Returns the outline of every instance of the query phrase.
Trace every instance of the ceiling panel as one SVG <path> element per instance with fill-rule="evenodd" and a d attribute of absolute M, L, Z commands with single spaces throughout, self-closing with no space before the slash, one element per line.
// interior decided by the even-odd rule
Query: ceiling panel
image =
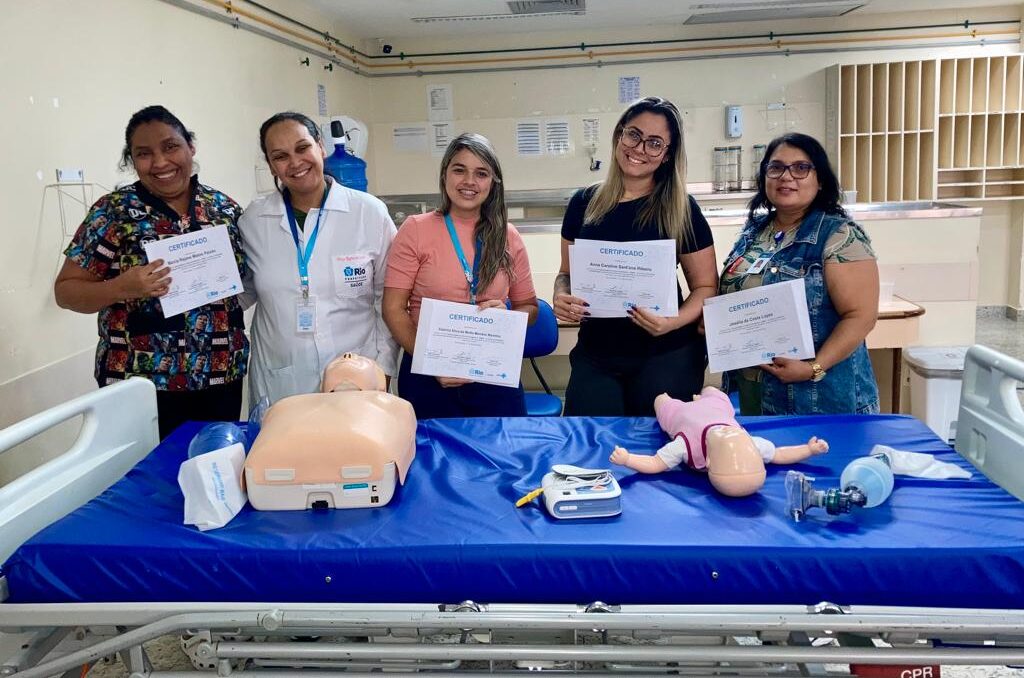
<path fill-rule="evenodd" d="M 333 17 L 355 39 L 407 37 L 477 36 L 489 32 L 584 31 L 682 24 L 686 22 L 701 23 L 700 15 L 723 14 L 720 19 L 726 22 L 751 21 L 752 11 L 769 19 L 790 20 L 808 12 L 835 10 L 834 15 L 859 16 L 882 13 L 951 10 L 964 14 L 974 8 L 1008 7 L 1013 9 L 1013 17 L 1019 16 L 1021 2 L 1005 0 L 862 0 L 858 3 L 847 0 L 725 0 L 701 2 L 697 0 L 528 0 L 513 2 L 502 0 L 304 0 L 308 4 Z M 573 8 L 584 10 L 578 14 L 566 13 Z"/>

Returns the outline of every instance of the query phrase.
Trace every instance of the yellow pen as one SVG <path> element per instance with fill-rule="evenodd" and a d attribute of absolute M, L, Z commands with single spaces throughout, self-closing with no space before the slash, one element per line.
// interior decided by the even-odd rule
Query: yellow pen
<path fill-rule="evenodd" d="M 542 488 L 538 488 L 528 493 L 515 502 L 515 506 L 518 508 L 523 506 L 527 504 L 532 501 L 543 493 L 544 489 Z"/>

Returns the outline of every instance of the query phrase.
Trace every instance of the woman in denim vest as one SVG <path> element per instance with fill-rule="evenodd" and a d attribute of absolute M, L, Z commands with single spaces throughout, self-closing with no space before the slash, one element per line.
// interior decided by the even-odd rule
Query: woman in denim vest
<path fill-rule="evenodd" d="M 721 294 L 803 277 L 816 355 L 808 361 L 777 357 L 769 364 L 726 373 L 725 390 L 739 390 L 742 415 L 872 413 L 879 411 L 878 392 L 864 340 L 877 318 L 879 277 L 877 263 L 868 236 L 841 208 L 839 184 L 821 144 L 810 136 L 793 132 L 772 140 L 760 164 L 756 194 L 750 203 L 748 220 L 728 258 L 720 282 Z"/>

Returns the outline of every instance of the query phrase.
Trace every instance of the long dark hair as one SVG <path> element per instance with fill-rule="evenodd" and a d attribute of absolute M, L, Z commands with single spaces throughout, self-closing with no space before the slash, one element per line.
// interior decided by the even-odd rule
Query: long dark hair
<path fill-rule="evenodd" d="M 136 130 L 140 125 L 152 122 L 160 122 L 168 125 L 180 134 L 190 147 L 194 146 L 195 134 L 187 129 L 180 119 L 178 118 L 162 105 L 152 105 L 135 112 L 131 117 L 125 129 L 125 144 L 122 151 L 118 167 L 123 171 L 133 166 L 131 151 L 132 138 Z"/>
<path fill-rule="evenodd" d="M 680 111 L 671 101 L 658 97 L 646 97 L 631 104 L 621 115 L 613 131 L 612 148 L 608 174 L 589 203 L 584 216 L 585 223 L 598 223 L 619 203 L 624 192 L 623 174 L 616 159 L 616 149 L 625 128 L 633 119 L 645 112 L 661 115 L 666 121 L 671 135 L 666 151 L 667 158 L 654 172 L 654 189 L 645 201 L 638 215 L 641 223 L 657 222 L 661 235 L 676 241 L 680 247 L 685 242 L 693 242 L 689 200 L 686 187 L 687 160 Z"/>
<path fill-rule="evenodd" d="M 502 170 L 495 151 L 486 137 L 473 133 L 463 133 L 451 141 L 442 159 L 439 178 L 440 204 L 438 211 L 442 215 L 450 212 L 451 200 L 446 191 L 446 172 L 455 155 L 462 150 L 468 150 L 487 165 L 492 173 L 493 181 L 488 195 L 481 206 L 480 217 L 473 234 L 482 242 L 481 252 L 476 254 L 480 258 L 478 291 L 486 289 L 502 269 L 511 281 L 514 277 L 511 259 L 507 250 L 507 230 L 508 218 L 504 195 Z"/>
<path fill-rule="evenodd" d="M 766 169 L 773 154 L 778 147 L 784 144 L 803 151 L 814 166 L 820 188 L 807 211 L 820 211 L 830 214 L 849 216 L 840 204 L 842 196 L 838 180 L 829 161 L 826 151 L 816 139 L 808 135 L 794 132 L 785 134 L 774 139 L 769 143 L 759 165 L 757 180 L 757 192 L 749 204 L 748 219 L 753 220 L 757 211 L 767 209 L 769 213 L 774 212 L 774 207 L 767 198 L 765 187 Z"/>
<path fill-rule="evenodd" d="M 292 111 L 286 111 L 275 114 L 263 122 L 260 128 L 260 146 L 266 162 L 270 164 L 266 146 L 266 138 L 269 131 L 277 123 L 289 121 L 298 123 L 306 128 L 310 136 L 323 148 L 323 135 L 317 123 L 304 114 Z M 324 174 L 336 179 L 328 170 L 325 162 L 323 170 Z M 274 176 L 275 185 L 280 192 L 281 188 L 278 178 Z"/>

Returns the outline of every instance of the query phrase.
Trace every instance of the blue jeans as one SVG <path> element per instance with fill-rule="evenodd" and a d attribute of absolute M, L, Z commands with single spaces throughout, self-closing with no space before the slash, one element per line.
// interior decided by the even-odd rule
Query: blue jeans
<path fill-rule="evenodd" d="M 398 385 L 398 394 L 413 405 L 418 420 L 437 418 L 526 416 L 523 386 L 507 387 L 474 382 L 457 387 L 443 388 L 434 376 L 411 373 L 411 356 L 404 353 L 400 367 Z"/>

